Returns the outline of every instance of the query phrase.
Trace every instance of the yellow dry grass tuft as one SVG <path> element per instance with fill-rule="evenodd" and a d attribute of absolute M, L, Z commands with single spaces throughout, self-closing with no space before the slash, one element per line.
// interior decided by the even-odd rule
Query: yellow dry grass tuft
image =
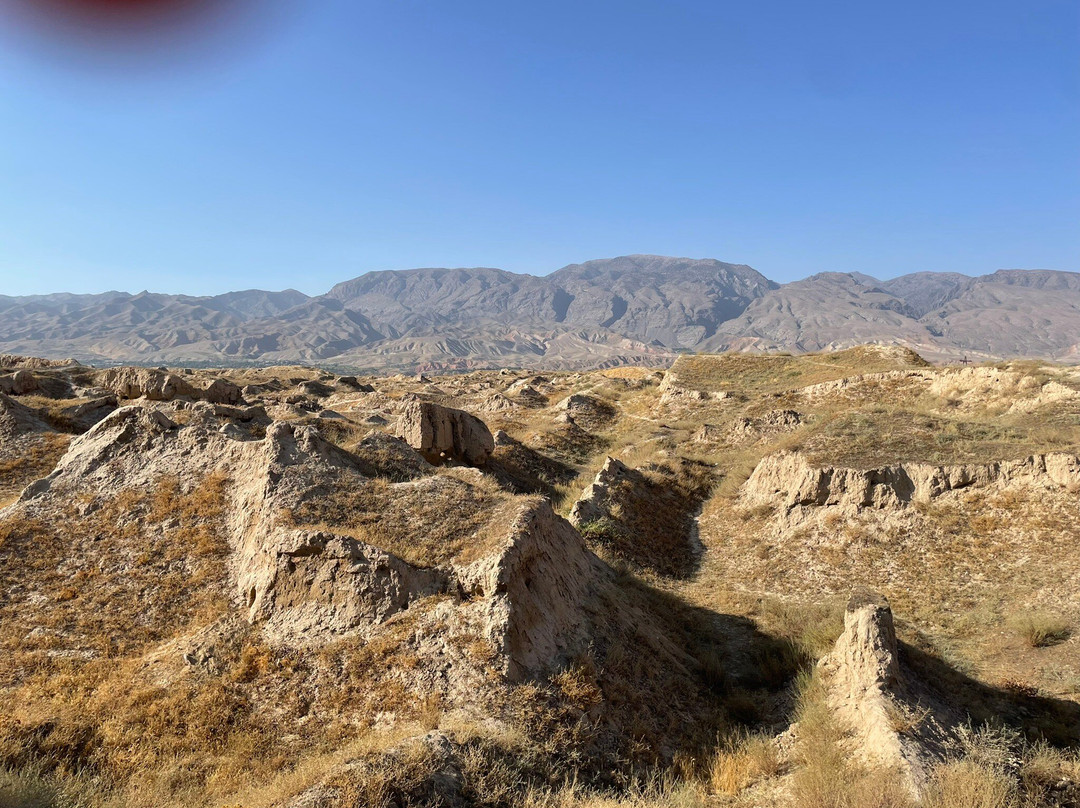
<path fill-rule="evenodd" d="M 781 770 L 779 750 L 773 738 L 767 735 L 741 732 L 731 736 L 715 753 L 708 772 L 708 783 L 710 790 L 733 797 L 760 780 L 776 776 Z"/>
<path fill-rule="evenodd" d="M 1015 782 L 1004 774 L 971 761 L 963 760 L 945 764 L 936 771 L 924 804 L 928 808 L 1020 808 L 1019 794 Z"/>
<path fill-rule="evenodd" d="M 1031 648 L 1044 648 L 1059 644 L 1069 639 L 1074 629 L 1070 621 L 1058 615 L 1040 611 L 1028 611 L 1011 617 L 1009 621 L 1010 628 L 1024 639 Z"/>

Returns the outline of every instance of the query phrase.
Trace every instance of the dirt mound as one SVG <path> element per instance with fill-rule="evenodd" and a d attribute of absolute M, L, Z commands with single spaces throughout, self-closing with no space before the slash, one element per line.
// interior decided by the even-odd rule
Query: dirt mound
<path fill-rule="evenodd" d="M 100 369 L 34 369 L 40 388 L 21 400 L 0 399 L 0 417 L 23 431 L 0 448 L 24 462 L 19 469 L 0 456 L 0 720 L 0 765 L 45 773 L 86 772 L 121 800 L 316 806 L 436 801 L 515 806 L 537 792 L 543 804 L 578 804 L 598 790 L 618 801 L 657 768 L 681 790 L 667 801 L 773 805 L 815 803 L 799 790 L 812 775 L 847 805 L 847 786 L 896 768 L 917 793 L 941 760 L 951 767 L 955 727 L 995 720 L 1062 747 L 1076 743 L 1077 499 L 1080 484 L 1074 378 L 1054 368 L 1012 362 L 1022 406 L 979 398 L 994 391 L 976 378 L 971 394 L 932 393 L 933 378 L 952 374 L 884 350 L 798 356 L 681 358 L 664 407 L 657 372 L 646 388 L 600 373 L 466 372 L 417 382 L 414 373 L 380 379 L 378 394 L 312 367 L 176 371 L 195 394 L 127 402 L 95 386 Z M 437 418 L 429 418 L 429 458 L 392 432 L 408 406 L 477 413 L 487 402 L 495 412 L 487 461 L 471 467 L 455 415 L 436 455 Z M 205 402 L 214 380 L 240 388 L 252 406 Z M 859 584 L 886 593 L 902 622 L 872 593 L 851 599 L 846 627 L 836 603 Z M 555 511 L 591 481 L 568 522 Z M 797 674 L 829 652 L 805 690 Z M 550 785 L 576 779 L 584 793 L 552 793 Z M 531 406 L 532 391 L 566 407 Z M 775 737 L 798 718 L 805 733 Z M 833 748 L 846 764 L 825 772 Z M 806 743 L 830 748 L 815 760 Z"/>
<path fill-rule="evenodd" d="M 865 508 L 885 509 L 902 507 L 916 501 L 927 502 L 945 492 L 969 487 L 1023 481 L 1080 491 L 1080 459 L 1073 455 L 1054 453 L 1032 456 L 1022 460 L 946 466 L 912 463 L 869 469 L 812 466 L 802 454 L 786 452 L 770 456 L 761 461 L 742 488 L 742 500 L 750 505 L 774 505 L 790 511 L 799 507 L 836 506 L 846 512 L 853 513 Z"/>
<path fill-rule="evenodd" d="M 513 680 L 562 667 L 585 649 L 589 638 L 581 617 L 587 601 L 610 574 L 605 565 L 589 552 L 581 538 L 565 520 L 555 514 L 547 501 L 525 503 L 519 507 L 505 536 L 496 541 L 486 555 L 470 563 L 454 566 L 464 595 L 475 602 L 463 607 L 476 613 L 482 622 L 484 634 L 499 651 L 502 672 Z"/>
<path fill-rule="evenodd" d="M 690 404 L 694 402 L 717 401 L 725 400 L 730 397 L 729 391 L 703 389 L 699 386 L 689 386 L 683 383 L 680 375 L 673 364 L 672 369 L 666 372 L 658 388 L 661 393 L 659 402 L 662 406 L 677 403 Z"/>
<path fill-rule="evenodd" d="M 944 761 L 949 747 L 955 743 L 955 729 L 961 722 L 959 716 L 901 667 L 891 608 L 883 597 L 867 589 L 855 591 L 847 606 L 843 632 L 831 653 L 818 664 L 827 677 L 829 702 L 839 719 L 854 732 L 854 753 L 869 763 L 898 771 L 915 794 L 925 790 L 934 767 Z"/>
<path fill-rule="evenodd" d="M 474 411 L 486 413 L 504 413 L 516 409 L 518 405 L 513 401 L 504 395 L 497 393 L 490 395 L 475 406 Z"/>
<path fill-rule="evenodd" d="M 170 401 L 180 396 L 197 397 L 197 391 L 181 377 L 163 370 L 133 367 L 120 367 L 106 370 L 98 376 L 97 382 L 100 386 L 113 392 L 122 399 L 135 399 L 144 397 L 152 401 Z"/>
<path fill-rule="evenodd" d="M 540 408 L 548 406 L 549 400 L 544 391 L 550 392 L 552 388 L 548 380 L 540 375 L 532 378 L 521 379 L 510 385 L 503 393 L 505 397 L 523 406 L 533 408 Z"/>
<path fill-rule="evenodd" d="M 561 733 L 576 751 L 614 762 L 632 754 L 656 761 L 715 729 L 710 691 L 696 660 L 681 647 L 679 619 L 658 596 L 625 587 L 545 499 L 508 494 L 477 468 L 433 468 L 399 439 L 372 432 L 350 452 L 330 442 L 311 423 L 271 422 L 260 439 L 223 428 L 241 425 L 240 409 L 201 402 L 159 407 L 144 403 L 119 409 L 77 438 L 49 476 L 31 486 L 0 518 L 0 593 L 0 649 L 15 650 L 0 663 L 0 688 L 9 704 L 30 704 L 15 724 L 0 726 L 0 753 L 35 756 L 48 743 L 74 735 L 87 740 L 58 754 L 72 765 L 93 765 L 126 783 L 133 775 L 121 750 L 138 745 L 145 770 L 159 754 L 184 755 L 187 777 L 208 777 L 228 751 L 196 752 L 224 715 L 260 748 L 300 754 L 324 740 L 329 723 L 342 733 L 414 719 L 433 705 L 507 728 L 526 716 L 534 732 Z M 63 675 L 79 680 L 80 704 L 66 708 L 56 690 L 25 685 L 29 668 L 39 683 Z M 146 708 L 195 735 L 144 733 L 132 712 Z M 237 741 L 245 766 L 261 765 L 262 754 Z M 276 741 L 283 721 L 295 729 L 291 738 Z M 648 646 L 648 659 L 633 660 L 628 650 Z M 116 696 L 119 681 L 132 700 Z M 107 654 L 96 644 L 108 636 Z"/>
<path fill-rule="evenodd" d="M 0 392 L 9 395 L 24 395 L 35 391 L 39 389 L 38 381 L 34 374 L 27 370 L 18 370 L 13 373 L 0 376 Z"/>
<path fill-rule="evenodd" d="M 556 406 L 564 420 L 568 423 L 572 422 L 589 431 L 596 431 L 610 424 L 617 417 L 617 410 L 611 404 L 596 397 L 584 394 L 573 394 L 560 401 Z"/>
<path fill-rule="evenodd" d="M 794 410 L 773 410 L 756 417 L 744 417 L 736 419 L 729 431 L 727 437 L 734 444 L 747 443 L 766 440 L 797 430 L 805 422 L 804 415 Z M 704 426 L 700 439 L 704 441 L 712 440 Z"/>
<path fill-rule="evenodd" d="M 327 635 L 341 634 L 357 628 L 368 629 L 407 609 L 412 601 L 448 590 L 448 579 L 437 571 L 419 569 L 390 554 L 352 538 L 321 531 L 292 530 L 265 540 L 276 548 L 273 569 L 245 572 L 245 583 L 253 581 L 247 593 L 250 620 L 266 620 L 266 630 L 274 635 L 288 638 L 295 642 L 324 640 Z"/>
<path fill-rule="evenodd" d="M 353 500 L 352 514 L 366 508 L 386 531 L 393 518 L 388 507 L 395 500 L 413 496 L 430 504 L 446 498 L 446 516 L 461 520 L 477 498 L 469 484 L 452 477 L 423 476 L 411 482 L 385 484 L 364 475 L 374 463 L 408 450 L 389 436 L 368 435 L 353 455 L 326 441 L 313 426 L 272 423 L 262 441 L 234 440 L 201 418 L 180 425 L 160 410 L 136 406 L 120 409 L 73 442 L 53 473 L 28 488 L 20 500 L 39 509 L 89 487 L 106 500 L 133 486 L 152 486 L 164 475 L 192 481 L 215 469 L 235 480 L 226 515 L 236 597 L 249 619 L 278 641 L 308 644 L 353 631 L 366 633 L 418 600 L 441 593 L 456 598 L 465 592 L 464 608 L 498 650 L 505 674 L 518 677 L 557 665 L 575 650 L 576 617 L 581 600 L 602 574 L 602 565 L 585 548 L 578 534 L 543 501 L 505 499 L 505 509 L 478 508 L 476 524 L 487 537 L 432 549 L 446 559 L 430 566 L 407 560 L 331 525 L 306 527 L 312 518 L 305 505 L 325 501 L 332 512 L 335 494 L 366 491 L 368 501 Z M 414 556 L 420 546 L 404 533 L 391 542 Z M 424 508 L 408 507 L 414 529 L 423 532 Z M 403 477 L 432 469 L 413 453 L 417 463 L 405 467 Z"/>
<path fill-rule="evenodd" d="M 58 406 L 52 409 L 51 420 L 67 431 L 79 434 L 87 431 L 118 408 L 119 402 L 116 396 L 111 394 L 98 397 L 90 397 L 74 403 Z"/>
<path fill-rule="evenodd" d="M 984 410 L 990 408 L 1016 413 L 1031 413 L 1045 406 L 1080 401 L 1080 390 L 1047 377 L 1044 372 L 1027 368 L 1018 369 L 998 367 L 949 368 L 935 375 L 929 386 L 929 393 L 944 398 L 953 407 L 960 410 Z"/>
<path fill-rule="evenodd" d="M 233 405 L 241 404 L 243 400 L 243 395 L 240 387 L 224 379 L 218 378 L 213 380 L 210 384 L 199 392 L 199 397 L 212 404 Z"/>
<path fill-rule="evenodd" d="M 591 541 L 637 566 L 673 576 L 686 576 L 696 568 L 702 550 L 697 535 L 696 516 L 711 487 L 712 479 L 708 469 L 696 464 L 684 463 L 675 468 L 653 466 L 643 470 L 629 468 L 617 459 L 608 457 L 599 473 L 572 508 L 570 520 Z"/>
<path fill-rule="evenodd" d="M 0 358 L 0 368 L 7 369 L 34 369 L 57 368 L 78 368 L 83 366 L 74 359 L 67 359 L 57 360 L 8 354 L 2 354 Z"/>
<path fill-rule="evenodd" d="M 4 394 L 0 392 L 0 440 L 8 440 L 29 433 L 53 431 L 51 427 L 40 418 L 34 411 Z"/>
<path fill-rule="evenodd" d="M 473 465 L 481 465 L 486 462 L 494 448 L 493 438 L 485 423 L 478 418 L 466 412 L 413 398 L 405 403 L 399 422 L 399 429 L 405 440 L 431 462 L 437 462 L 448 457 L 463 461 Z"/>
<path fill-rule="evenodd" d="M 430 474 L 433 470 L 430 464 L 402 439 L 372 429 L 353 447 L 353 452 L 361 462 L 364 475 L 371 477 L 381 477 L 400 482 L 417 478 Z"/>

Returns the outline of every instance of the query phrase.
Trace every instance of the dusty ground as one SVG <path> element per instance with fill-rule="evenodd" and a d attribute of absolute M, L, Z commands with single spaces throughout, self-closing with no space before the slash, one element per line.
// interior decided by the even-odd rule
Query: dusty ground
<path fill-rule="evenodd" d="M 614 585 L 598 585 L 581 652 L 544 673 L 508 682 L 495 649 L 466 625 L 469 604 L 440 595 L 373 628 L 348 632 L 316 649 L 273 642 L 237 601 L 229 492 L 239 481 L 208 467 L 188 478 L 162 475 L 96 503 L 93 489 L 52 505 L 47 519 L 16 503 L 0 513 L 1 667 L 0 752 L 13 772 L 0 795 L 38 788 L 42 806 L 80 793 L 93 804 L 306 805 L 435 804 L 429 772 L 454 769 L 465 805 L 899 804 L 887 789 L 840 765 L 832 775 L 855 785 L 831 803 L 808 783 L 828 769 L 824 749 L 850 742 L 815 716 L 807 675 L 840 633 L 844 603 L 855 586 L 867 585 L 889 598 L 911 669 L 940 680 L 977 722 L 991 711 L 1012 730 L 1009 766 L 981 764 L 976 792 L 1000 773 L 1003 792 L 986 802 L 947 801 L 956 771 L 920 799 L 933 805 L 1066 805 L 1071 792 L 1038 790 L 1030 773 L 1040 766 L 1068 781 L 1080 733 L 1080 470 L 1065 461 L 1080 454 L 1080 376 L 1074 368 L 1030 363 L 937 368 L 908 351 L 869 347 L 811 356 L 683 356 L 669 369 L 626 368 L 586 373 L 477 372 L 451 376 L 346 378 L 304 367 L 177 373 L 198 392 L 220 374 L 242 390 L 243 402 L 217 406 L 211 430 L 240 429 L 245 447 L 264 441 L 274 421 L 309 426 L 348 454 L 351 471 L 311 479 L 307 493 L 272 515 L 272 524 L 329 531 L 373 545 L 423 569 L 464 563 L 494 550 L 519 508 L 546 499 L 567 516 L 611 456 L 632 470 L 602 489 L 602 511 L 575 524 Z M 51 469 L 82 428 L 59 416 L 81 397 L 100 395 L 93 370 L 37 368 L 43 390 L 10 400 L 0 469 L 0 506 Z M 453 466 L 415 473 L 397 445 L 372 443 L 369 432 L 396 434 L 402 401 L 408 395 L 475 413 L 495 432 L 495 453 L 481 470 Z M 112 715 L 121 681 L 169 643 L 227 623 L 214 663 L 201 674 L 125 695 Z M 751 477 L 763 459 L 782 453 L 798 456 L 810 469 L 829 468 L 820 497 L 798 498 L 800 480 L 779 478 L 762 498 Z M 208 405 L 139 399 L 116 402 L 163 410 L 182 429 L 202 429 Z M 437 689 L 429 639 L 446 633 L 463 686 Z M 933 471 L 964 482 L 922 498 L 880 482 Z M 428 742 L 417 747 L 404 740 L 433 730 L 453 745 L 452 765 Z M 683 673 L 654 671 L 644 659 L 659 653 Z M 841 479 L 871 480 L 857 495 L 835 489 Z M 798 718 L 803 747 L 782 740 Z M 1010 462 L 1034 457 L 1033 472 L 1012 472 Z M 199 705 L 189 723 L 180 707 Z"/>

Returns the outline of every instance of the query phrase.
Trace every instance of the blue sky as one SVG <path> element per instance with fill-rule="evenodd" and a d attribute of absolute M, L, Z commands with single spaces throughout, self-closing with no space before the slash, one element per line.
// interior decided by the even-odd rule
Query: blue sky
<path fill-rule="evenodd" d="M 882 278 L 924 269 L 978 274 L 1006 267 L 1080 270 L 1080 4 L 1072 0 L 853 2 L 638 2 L 634 0 L 527 3 L 417 0 L 310 0 L 258 5 L 243 25 L 178 40 L 145 42 L 141 55 L 108 38 L 94 49 L 0 18 L 0 294 L 145 289 L 200 294 L 255 287 L 316 292 L 368 270 L 423 266 L 493 266 L 540 275 L 571 262 L 638 252 L 705 257 L 749 264 L 780 282 L 827 270 L 867 272 Z"/>

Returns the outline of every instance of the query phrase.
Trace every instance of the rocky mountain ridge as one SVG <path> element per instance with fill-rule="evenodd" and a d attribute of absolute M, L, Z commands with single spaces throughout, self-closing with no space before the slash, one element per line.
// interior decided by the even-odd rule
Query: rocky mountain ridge
<path fill-rule="evenodd" d="M 919 272 L 881 281 L 860 273 L 825 272 L 781 286 L 748 266 L 711 260 L 635 255 L 571 265 L 541 277 L 488 268 L 435 268 L 372 272 L 336 285 L 324 295 L 311 297 L 294 290 L 275 292 L 248 290 L 207 297 L 119 292 L 0 297 L 0 352 L 74 358 L 93 363 L 240 365 L 300 361 L 377 371 L 463 370 L 508 366 L 561 369 L 663 364 L 682 351 L 813 352 L 870 343 L 907 346 L 933 359 L 1038 357 L 1065 362 L 1080 362 L 1080 273 L 1039 270 L 1002 270 L 976 278 L 947 272 Z"/>

